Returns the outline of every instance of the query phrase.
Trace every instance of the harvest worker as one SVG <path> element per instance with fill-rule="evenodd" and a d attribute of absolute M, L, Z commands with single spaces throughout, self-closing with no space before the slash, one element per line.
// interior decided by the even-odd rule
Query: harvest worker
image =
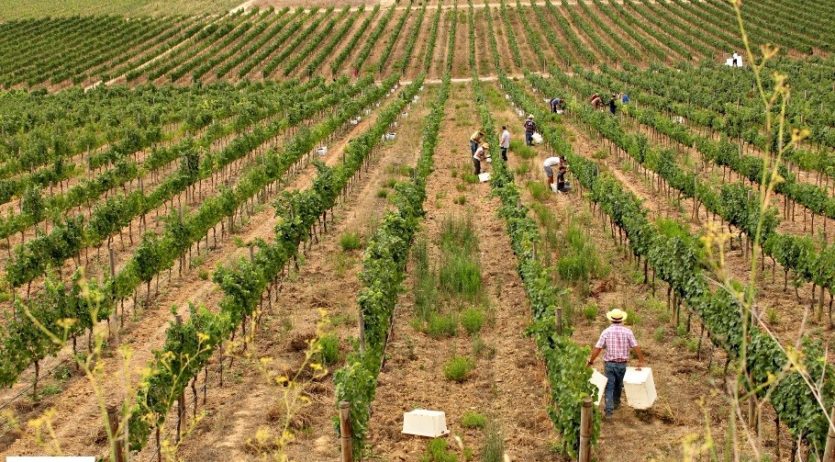
<path fill-rule="evenodd" d="M 552 157 L 548 157 L 544 162 L 543 165 L 546 176 L 546 184 L 548 188 L 553 190 L 554 174 L 553 167 L 561 165 L 561 159 L 556 156 Z"/>
<path fill-rule="evenodd" d="M 481 160 L 489 160 L 489 143 L 483 143 L 478 145 L 474 154 L 473 155 L 473 159 L 474 171 L 475 175 L 479 175 L 481 172 Z"/>
<path fill-rule="evenodd" d="M 558 113 L 558 111 L 563 109 L 563 102 L 560 98 L 556 97 L 555 97 L 550 100 L 551 113 Z"/>
<path fill-rule="evenodd" d="M 524 124 L 526 145 L 531 147 L 533 144 L 533 135 L 536 131 L 536 125 L 533 119 L 533 115 L 529 114 Z"/>
<path fill-rule="evenodd" d="M 626 365 L 630 354 L 630 350 L 634 350 L 638 357 L 638 369 L 643 366 L 644 358 L 641 350 L 632 331 L 621 324 L 627 319 L 627 313 L 617 308 L 607 312 L 606 317 L 612 324 L 603 331 L 591 354 L 587 364 L 591 366 L 601 351 L 605 348 L 604 360 L 605 364 L 604 371 L 608 380 L 605 391 L 605 417 L 610 418 L 614 410 L 620 407 L 621 396 L 623 387 L 623 381 L 626 371 Z"/>
<path fill-rule="evenodd" d="M 609 109 L 612 115 L 616 115 L 617 106 L 616 101 L 617 103 L 618 96 L 614 93 L 609 101 Z"/>
<path fill-rule="evenodd" d="M 502 126 L 502 130 L 499 141 L 499 146 L 501 151 L 501 155 L 504 161 L 507 161 L 507 153 L 510 146 L 510 134 L 506 126 Z"/>
<path fill-rule="evenodd" d="M 475 154 L 476 151 L 480 144 L 482 144 L 485 135 L 483 130 L 479 129 L 470 136 L 469 143 L 470 141 L 471 154 Z"/>

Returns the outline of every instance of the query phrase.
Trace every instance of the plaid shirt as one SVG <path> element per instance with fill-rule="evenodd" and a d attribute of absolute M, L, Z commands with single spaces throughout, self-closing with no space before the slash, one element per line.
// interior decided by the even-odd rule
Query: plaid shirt
<path fill-rule="evenodd" d="M 605 349 L 604 361 L 608 362 L 612 361 L 619 362 L 626 362 L 629 358 L 630 349 L 637 346 L 637 342 L 633 333 L 630 329 L 618 324 L 613 324 L 602 332 L 598 341 L 595 347 Z"/>

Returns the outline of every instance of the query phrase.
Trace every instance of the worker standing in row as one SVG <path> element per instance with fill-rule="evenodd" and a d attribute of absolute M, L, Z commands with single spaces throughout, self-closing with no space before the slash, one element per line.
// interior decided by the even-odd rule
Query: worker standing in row
<path fill-rule="evenodd" d="M 527 146 L 533 146 L 533 136 L 537 129 L 536 124 L 533 119 L 533 115 L 529 114 L 524 124 L 525 136 L 525 141 Z"/>
<path fill-rule="evenodd" d="M 644 360 L 643 354 L 632 331 L 623 325 L 627 318 L 627 313 L 619 309 L 614 309 L 605 314 L 611 325 L 603 330 L 591 353 L 587 365 L 591 366 L 602 351 L 605 350 L 604 359 L 604 372 L 607 378 L 605 393 L 605 415 L 607 419 L 612 417 L 614 410 L 620 407 L 624 376 L 626 372 L 627 363 L 630 357 L 630 351 L 634 350 L 638 358 L 637 366 L 639 370 L 643 366 Z"/>
<path fill-rule="evenodd" d="M 502 126 L 502 131 L 500 135 L 499 141 L 499 145 L 501 153 L 502 158 L 505 162 L 508 160 L 507 155 L 510 145 L 510 134 L 506 126 Z"/>

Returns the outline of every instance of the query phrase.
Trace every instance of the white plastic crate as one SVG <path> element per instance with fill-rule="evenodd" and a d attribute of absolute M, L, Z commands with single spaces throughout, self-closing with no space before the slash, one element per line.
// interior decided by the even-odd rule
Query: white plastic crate
<path fill-rule="evenodd" d="M 446 423 L 445 414 L 443 411 L 437 411 L 421 409 L 417 409 L 412 411 L 404 413 L 404 420 L 402 433 L 407 434 L 434 438 L 445 435 L 449 433 Z"/>
<path fill-rule="evenodd" d="M 605 392 L 606 385 L 608 381 L 607 377 L 596 370 L 593 370 L 592 376 L 589 381 L 598 389 L 598 394 L 595 403 L 596 406 L 600 404 L 603 399 Z M 552 190 L 557 193 L 556 183 L 552 183 Z"/>
<path fill-rule="evenodd" d="M 651 368 L 644 367 L 639 370 L 633 367 L 627 367 L 623 383 L 628 404 L 635 409 L 648 409 L 653 405 L 657 397 Z"/>
<path fill-rule="evenodd" d="M 323 146 L 316 149 L 316 153 L 320 156 L 324 156 L 327 154 L 328 150 L 329 149 L 325 146 Z"/>
<path fill-rule="evenodd" d="M 491 177 L 489 172 L 483 172 L 485 173 L 480 173 L 478 176 L 480 182 L 483 183 L 489 181 Z"/>

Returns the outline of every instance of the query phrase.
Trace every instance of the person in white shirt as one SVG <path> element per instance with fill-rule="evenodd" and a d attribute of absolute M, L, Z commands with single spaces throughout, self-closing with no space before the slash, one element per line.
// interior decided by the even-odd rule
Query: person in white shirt
<path fill-rule="evenodd" d="M 502 159 L 507 162 L 507 153 L 510 146 L 510 134 L 506 127 L 507 126 L 502 126 L 502 131 L 500 135 L 499 145 L 501 152 Z"/>
<path fill-rule="evenodd" d="M 547 179 L 546 180 L 546 184 L 550 190 L 554 181 L 554 166 L 559 167 L 561 160 L 558 156 L 546 158 L 543 164 Z"/>
<path fill-rule="evenodd" d="M 481 143 L 477 148 L 473 156 L 473 160 L 474 170 L 475 175 L 479 175 L 481 172 L 481 161 L 489 159 L 489 143 Z"/>

